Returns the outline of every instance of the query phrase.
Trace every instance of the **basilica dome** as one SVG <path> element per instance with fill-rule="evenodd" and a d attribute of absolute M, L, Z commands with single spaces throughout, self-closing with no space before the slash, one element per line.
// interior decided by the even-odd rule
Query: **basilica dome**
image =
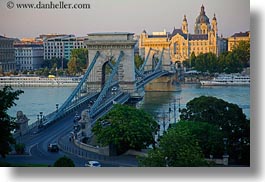
<path fill-rule="evenodd" d="M 206 15 L 204 10 L 204 6 L 202 5 L 200 14 L 196 19 L 195 25 L 196 23 L 197 25 L 200 24 L 204 23 L 209 24 L 210 24 L 209 19 Z"/>

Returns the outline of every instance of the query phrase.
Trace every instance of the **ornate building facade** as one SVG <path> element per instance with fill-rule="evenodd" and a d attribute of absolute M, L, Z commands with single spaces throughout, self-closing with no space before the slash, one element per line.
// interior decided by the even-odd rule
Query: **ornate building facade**
<path fill-rule="evenodd" d="M 250 42 L 250 31 L 245 32 L 244 33 L 242 32 L 236 33 L 228 38 L 228 51 L 232 51 L 234 47 L 238 45 L 240 41 L 246 41 Z"/>
<path fill-rule="evenodd" d="M 221 42 L 218 43 L 219 39 L 218 36 L 217 19 L 214 13 L 211 23 L 205 12 L 204 6 L 202 4 L 200 14 L 197 16 L 194 27 L 194 33 L 189 33 L 188 25 L 188 21 L 186 15 L 184 15 L 181 28 L 179 29 L 174 29 L 171 33 L 164 31 L 165 32 L 155 33 L 148 35 L 144 30 L 140 36 L 139 44 L 140 54 L 144 58 L 148 52 L 150 48 L 160 50 L 165 49 L 169 49 L 170 55 L 172 62 L 183 62 L 184 60 L 188 60 L 193 51 L 196 56 L 202 53 L 207 53 L 211 52 L 218 55 L 220 50 L 218 46 Z"/>

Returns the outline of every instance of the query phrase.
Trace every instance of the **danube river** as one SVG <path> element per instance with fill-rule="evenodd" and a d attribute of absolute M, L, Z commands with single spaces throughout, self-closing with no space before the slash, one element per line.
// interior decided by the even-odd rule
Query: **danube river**
<path fill-rule="evenodd" d="M 178 110 L 179 101 L 175 99 L 180 99 L 180 107 L 184 108 L 187 102 L 192 99 L 199 96 L 203 95 L 210 96 L 214 96 L 224 100 L 228 102 L 234 103 L 240 106 L 243 110 L 247 117 L 250 118 L 250 87 L 231 86 L 221 87 L 202 87 L 198 84 L 182 84 L 177 86 L 179 91 L 175 92 L 146 92 L 144 99 L 137 105 L 152 114 L 159 112 L 168 112 L 170 106 L 173 110 L 173 104 L 176 100 L 176 107 Z M 71 93 L 75 89 L 70 87 L 35 87 L 25 88 L 22 87 L 13 89 L 20 89 L 25 92 L 19 96 L 19 100 L 16 100 L 17 106 L 11 108 L 8 112 L 11 116 L 16 116 L 16 111 L 22 110 L 25 115 L 30 119 L 29 123 L 35 122 L 37 119 L 37 115 L 41 112 L 46 115 L 56 110 L 56 104 L 62 105 L 63 103 Z"/>

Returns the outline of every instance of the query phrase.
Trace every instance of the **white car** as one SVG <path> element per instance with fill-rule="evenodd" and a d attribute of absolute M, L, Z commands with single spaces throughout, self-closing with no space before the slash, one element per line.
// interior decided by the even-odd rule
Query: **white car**
<path fill-rule="evenodd" d="M 87 161 L 89 162 L 85 163 L 85 167 L 101 167 L 101 164 L 97 161 Z"/>

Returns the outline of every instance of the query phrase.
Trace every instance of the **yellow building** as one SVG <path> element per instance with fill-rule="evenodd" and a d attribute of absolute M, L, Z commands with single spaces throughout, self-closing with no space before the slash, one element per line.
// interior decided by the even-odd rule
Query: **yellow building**
<path fill-rule="evenodd" d="M 240 41 L 250 41 L 250 32 L 248 31 L 244 33 L 240 32 L 241 33 L 236 33 L 230 37 L 228 39 L 228 51 L 232 51 L 234 49 L 232 48 L 239 44 Z"/>
<path fill-rule="evenodd" d="M 140 36 L 139 45 L 140 53 L 144 58 L 148 52 L 150 48 L 158 50 L 165 48 L 170 50 L 170 57 L 173 62 L 181 62 L 185 60 L 189 59 L 190 55 L 194 52 L 196 56 L 202 53 L 206 53 L 211 52 L 218 55 L 218 37 L 217 20 L 215 14 L 210 24 L 209 18 L 206 15 L 204 6 L 202 4 L 200 14 L 197 16 L 194 27 L 194 34 L 190 34 L 188 28 L 188 23 L 186 15 L 184 15 L 181 28 L 179 29 L 174 29 L 172 33 L 166 32 L 167 31 L 162 32 L 158 32 L 148 35 L 145 30 Z"/>

